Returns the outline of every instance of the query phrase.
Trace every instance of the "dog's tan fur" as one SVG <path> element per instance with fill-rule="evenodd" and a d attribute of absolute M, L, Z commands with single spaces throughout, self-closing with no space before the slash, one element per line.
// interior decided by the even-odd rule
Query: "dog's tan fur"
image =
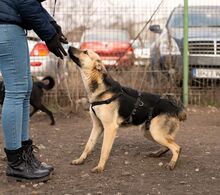
<path fill-rule="evenodd" d="M 84 150 L 80 157 L 77 159 L 72 161 L 72 164 L 78 165 L 83 163 L 88 156 L 94 148 L 100 135 L 104 132 L 103 142 L 101 152 L 101 156 L 98 165 L 92 169 L 92 172 L 102 172 L 104 169 L 110 153 L 118 128 L 124 120 L 118 114 L 119 107 L 117 99 L 109 104 L 103 104 L 99 106 L 94 107 L 95 114 L 90 108 L 90 113 L 93 124 L 91 133 Z M 179 157 L 180 150 L 180 146 L 175 143 L 174 139 L 176 134 L 179 129 L 180 125 L 180 120 L 184 120 L 186 116 L 185 112 L 180 114 L 182 115 L 179 118 L 166 115 L 159 115 L 152 119 L 150 124 L 150 128 L 147 132 L 142 124 L 141 128 L 144 132 L 144 136 L 159 143 L 162 146 L 160 150 L 150 153 L 150 157 L 151 156 L 157 157 L 164 153 L 169 149 L 170 149 L 173 155 L 171 160 L 167 165 L 170 169 L 174 168 Z M 102 74 L 107 72 L 98 55 L 91 51 L 86 51 L 87 53 L 81 51 L 77 54 L 81 64 L 80 70 L 81 74 L 88 96 L 90 102 L 105 100 L 112 97 L 113 93 L 109 92 L 104 95 L 100 97 L 99 94 L 106 90 L 106 87 L 102 79 Z M 95 81 L 97 84 L 97 88 L 94 92 L 92 89 L 92 85 Z"/>

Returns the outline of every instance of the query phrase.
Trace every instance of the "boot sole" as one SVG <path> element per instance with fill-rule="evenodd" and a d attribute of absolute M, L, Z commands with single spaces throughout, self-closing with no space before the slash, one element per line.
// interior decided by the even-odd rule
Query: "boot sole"
<path fill-rule="evenodd" d="M 7 176 L 8 183 L 9 182 L 33 182 L 37 183 L 42 182 L 46 182 L 51 179 L 51 174 L 49 175 L 41 178 L 31 179 L 24 178 L 12 176 Z"/>

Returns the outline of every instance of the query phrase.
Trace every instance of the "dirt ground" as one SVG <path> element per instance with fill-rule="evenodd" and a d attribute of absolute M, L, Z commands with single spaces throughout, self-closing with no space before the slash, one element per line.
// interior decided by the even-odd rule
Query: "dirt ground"
<path fill-rule="evenodd" d="M 55 114 L 56 126 L 50 126 L 48 117 L 41 113 L 36 114 L 31 120 L 31 136 L 34 140 L 35 144 L 40 147 L 39 157 L 46 162 L 52 163 L 55 167 L 55 173 L 50 181 L 38 184 L 17 182 L 13 183 L 9 183 L 6 179 L 5 174 L 5 164 L 7 163 L 0 159 L 0 195 L 17 194 L 29 194 L 88 195 L 104 194 L 107 195 L 154 195 L 158 194 L 163 195 L 220 195 L 220 189 L 220 109 L 212 108 L 190 107 L 188 113 L 188 119 L 183 125 L 177 137 L 177 142 L 182 146 L 182 153 L 178 164 L 175 170 L 171 171 L 166 169 L 164 166 L 171 158 L 170 152 L 159 158 L 150 158 L 146 155 L 149 151 L 157 149 L 158 145 L 144 138 L 137 127 L 123 128 L 119 130 L 105 171 L 101 174 L 96 174 L 89 172 L 93 167 L 97 165 L 99 159 L 102 139 L 100 140 L 93 153 L 83 165 L 78 166 L 70 165 L 71 160 L 77 158 L 81 153 L 88 138 L 91 127 L 91 123 L 88 112 L 84 112 L 67 116 L 66 114 Z M 0 155 L 3 155 L 3 151 L 2 134 L 0 134 Z"/>

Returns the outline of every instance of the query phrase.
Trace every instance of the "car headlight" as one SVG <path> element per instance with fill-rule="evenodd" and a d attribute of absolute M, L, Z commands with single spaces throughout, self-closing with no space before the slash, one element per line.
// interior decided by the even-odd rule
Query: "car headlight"
<path fill-rule="evenodd" d="M 173 38 L 167 36 L 163 36 L 160 41 L 159 43 L 160 45 L 159 44 L 160 54 L 163 55 L 181 55 L 181 53 L 178 46 L 176 42 Z"/>

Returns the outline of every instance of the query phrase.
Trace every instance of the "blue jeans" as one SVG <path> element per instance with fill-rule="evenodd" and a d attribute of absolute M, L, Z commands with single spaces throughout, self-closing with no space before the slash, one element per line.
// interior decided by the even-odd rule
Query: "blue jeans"
<path fill-rule="evenodd" d="M 29 139 L 29 106 L 30 96 L 32 88 L 32 80 L 30 70 L 29 55 L 29 51 L 28 47 L 27 40 L 24 30 L 20 27 L 16 25 L 8 24 L 0 24 L 0 68 L 3 78 L 5 86 L 5 97 L 2 110 L 2 124 L 5 148 L 9 150 L 13 150 L 17 149 L 21 147 L 21 142 Z"/>

